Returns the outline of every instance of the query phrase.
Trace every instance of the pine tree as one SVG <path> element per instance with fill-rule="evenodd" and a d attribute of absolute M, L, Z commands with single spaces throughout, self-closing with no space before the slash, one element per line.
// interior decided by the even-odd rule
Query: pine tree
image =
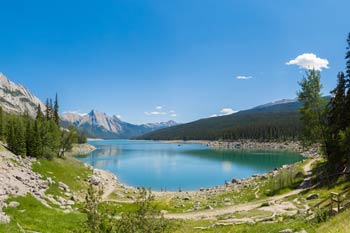
<path fill-rule="evenodd" d="M 41 108 L 41 106 L 42 105 L 38 104 L 36 115 L 36 120 L 42 121 L 44 118 Z"/>
<path fill-rule="evenodd" d="M 53 118 L 55 122 L 57 125 L 58 126 L 60 125 L 59 110 L 58 98 L 57 93 L 56 93 L 54 105 L 54 109 Z"/>
<path fill-rule="evenodd" d="M 7 131 L 6 139 L 9 150 L 14 151 L 15 151 L 16 143 L 15 134 L 15 130 L 13 117 L 11 117 L 8 122 L 7 124 L 7 128 L 6 133 Z"/>
<path fill-rule="evenodd" d="M 300 108 L 301 118 L 304 125 L 303 133 L 304 135 L 304 141 L 308 144 L 317 143 L 321 143 L 323 150 L 328 158 L 329 152 L 329 147 L 327 139 L 326 123 L 325 119 L 325 109 L 326 103 L 322 96 L 321 92 L 322 86 L 320 82 L 320 72 L 315 70 L 308 70 L 305 76 L 299 84 L 301 87 L 301 91 L 298 92 L 298 100 L 304 105 Z"/>
<path fill-rule="evenodd" d="M 347 125 L 346 119 L 344 117 L 346 113 L 346 107 L 345 109 L 346 99 L 346 81 L 345 76 L 343 72 L 339 72 L 338 75 L 338 80 L 337 87 L 333 90 L 331 91 L 332 97 L 329 103 L 328 108 L 328 123 L 330 131 L 330 133 L 335 137 L 339 136 L 338 135 L 340 130 L 345 130 L 345 129 Z"/>
<path fill-rule="evenodd" d="M 33 155 L 31 156 L 38 157 L 43 157 L 42 139 L 41 130 L 41 125 L 40 121 L 36 120 L 34 123 L 33 134 L 33 139 L 32 151 Z"/>
<path fill-rule="evenodd" d="M 47 97 L 45 105 L 46 109 L 45 116 L 46 116 L 46 120 L 50 120 L 51 118 L 51 108 L 50 103 L 48 98 Z"/>
<path fill-rule="evenodd" d="M 15 126 L 15 140 L 16 138 L 15 145 L 16 145 L 15 152 L 18 155 L 25 156 L 26 154 L 26 134 L 25 127 L 21 118 L 17 118 Z"/>
<path fill-rule="evenodd" d="M 346 82 L 347 89 L 346 98 L 346 107 L 347 111 L 344 117 L 346 118 L 344 119 L 348 122 L 347 126 L 350 127 L 350 34 L 349 32 L 347 40 L 346 55 L 345 57 L 346 61 L 346 72 L 345 70 Z"/>

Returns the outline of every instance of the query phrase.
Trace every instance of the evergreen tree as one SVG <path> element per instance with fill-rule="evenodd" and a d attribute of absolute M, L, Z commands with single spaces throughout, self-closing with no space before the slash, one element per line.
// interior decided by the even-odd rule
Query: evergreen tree
<path fill-rule="evenodd" d="M 45 113 L 46 119 L 47 121 L 51 119 L 51 106 L 48 98 L 47 97 L 45 105 L 46 109 Z"/>
<path fill-rule="evenodd" d="M 347 126 L 350 127 L 350 34 L 349 32 L 347 40 L 346 55 L 345 57 L 346 61 L 346 72 L 345 70 L 346 82 L 347 89 L 346 98 L 346 107 L 345 107 L 347 110 L 345 116 L 344 116 L 347 123 L 348 123 Z"/>
<path fill-rule="evenodd" d="M 54 107 L 53 118 L 56 123 L 59 127 L 60 124 L 59 111 L 59 109 L 58 98 L 57 93 L 55 97 Z"/>
<path fill-rule="evenodd" d="M 337 135 L 339 131 L 345 129 L 347 125 L 347 123 L 344 117 L 346 113 L 346 107 L 345 109 L 346 99 L 346 81 L 345 76 L 343 72 L 339 72 L 338 74 L 338 78 L 337 85 L 335 89 L 331 91 L 332 97 L 330 101 L 328 106 L 329 124 L 331 132 Z"/>
<path fill-rule="evenodd" d="M 19 118 L 16 120 L 15 129 L 15 140 L 16 138 L 15 145 L 15 153 L 18 155 L 25 156 L 26 154 L 26 132 L 25 127 L 21 118 Z"/>
<path fill-rule="evenodd" d="M 36 115 L 36 120 L 42 121 L 44 118 L 44 116 L 41 109 L 41 105 L 39 103 L 38 105 Z"/>
<path fill-rule="evenodd" d="M 320 82 L 320 72 L 315 70 L 308 70 L 305 76 L 299 84 L 301 87 L 301 91 L 298 92 L 298 100 L 304 105 L 300 108 L 301 118 L 304 125 L 303 133 L 304 135 L 304 141 L 308 144 L 317 143 L 321 143 L 323 150 L 327 157 L 329 153 L 329 148 L 327 138 L 327 134 L 325 116 L 325 110 L 326 102 L 322 97 L 321 92 L 322 86 Z"/>
<path fill-rule="evenodd" d="M 37 119 L 34 123 L 33 136 L 34 134 L 33 138 L 32 153 L 33 153 L 32 156 L 37 157 L 43 157 L 42 137 L 41 132 L 41 124 Z"/>
<path fill-rule="evenodd" d="M 7 130 L 6 128 L 7 133 L 6 137 L 7 145 L 10 151 L 15 151 L 16 143 L 15 132 L 14 121 L 13 117 L 11 118 L 10 118 L 7 124 Z"/>

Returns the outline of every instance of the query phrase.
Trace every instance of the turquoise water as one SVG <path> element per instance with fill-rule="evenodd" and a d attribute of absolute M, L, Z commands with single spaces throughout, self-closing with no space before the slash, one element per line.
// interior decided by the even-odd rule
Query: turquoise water
<path fill-rule="evenodd" d="M 102 141 L 94 141 L 88 142 L 98 149 L 86 156 L 79 156 L 78 159 L 97 168 L 107 170 L 116 174 L 119 180 L 125 184 L 137 187 L 143 186 L 152 188 L 152 190 L 159 190 L 163 189 L 176 191 L 180 188 L 183 190 L 197 190 L 202 187 L 207 188 L 225 184 L 225 180 L 230 181 L 234 178 L 245 178 L 255 174 L 265 173 L 277 167 L 287 164 L 294 163 L 303 159 L 303 157 L 297 154 L 288 152 L 274 152 L 228 151 L 218 150 L 210 148 L 205 145 L 193 144 L 177 144 L 143 141 L 115 140 L 106 140 Z"/>

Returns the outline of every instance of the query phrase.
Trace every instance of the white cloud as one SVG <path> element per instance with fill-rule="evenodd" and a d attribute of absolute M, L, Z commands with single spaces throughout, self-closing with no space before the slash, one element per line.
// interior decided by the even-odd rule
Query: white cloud
<path fill-rule="evenodd" d="M 122 116 L 121 115 L 117 115 L 115 116 L 119 119 L 122 119 Z"/>
<path fill-rule="evenodd" d="M 252 76 L 248 76 L 240 75 L 235 77 L 237 78 L 235 79 L 244 80 L 245 80 L 253 78 Z"/>
<path fill-rule="evenodd" d="M 161 106 L 156 106 L 155 109 L 160 110 L 164 107 Z"/>
<path fill-rule="evenodd" d="M 231 108 L 223 108 L 220 112 L 221 114 L 219 115 L 228 115 L 239 112 L 237 111 L 236 111 Z"/>
<path fill-rule="evenodd" d="M 177 114 L 173 113 L 169 116 L 173 117 L 177 117 Z"/>
<path fill-rule="evenodd" d="M 213 114 L 209 116 L 210 117 L 208 118 L 221 116 L 233 114 L 239 112 L 235 110 L 234 110 L 231 108 L 225 108 L 221 109 L 221 110 L 219 114 Z"/>
<path fill-rule="evenodd" d="M 325 69 L 329 68 L 328 65 L 329 63 L 327 59 L 323 59 L 316 56 L 315 54 L 311 53 L 305 53 L 303 54 L 298 56 L 294 59 L 286 63 L 286 65 L 296 65 L 300 67 L 300 68 L 309 69 L 313 69 L 321 71 L 324 67 Z"/>
<path fill-rule="evenodd" d="M 150 112 L 145 112 L 146 115 L 166 115 L 167 113 L 166 112 L 156 111 L 152 111 Z"/>
<path fill-rule="evenodd" d="M 79 110 L 73 110 L 71 111 L 64 111 L 63 114 L 72 113 L 72 114 L 76 114 L 82 116 L 84 116 L 88 114 L 86 113 L 81 113 L 81 111 Z"/>

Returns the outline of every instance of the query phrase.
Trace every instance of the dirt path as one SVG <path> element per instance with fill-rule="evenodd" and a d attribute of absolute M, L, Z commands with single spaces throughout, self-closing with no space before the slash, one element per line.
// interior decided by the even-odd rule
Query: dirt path
<path fill-rule="evenodd" d="M 205 219 L 215 219 L 215 217 L 220 215 L 231 214 L 235 212 L 242 211 L 248 211 L 260 207 L 262 203 L 278 201 L 290 196 L 298 194 L 306 189 L 310 187 L 311 171 L 311 166 L 315 159 L 311 159 L 307 164 L 305 164 L 303 168 L 305 172 L 306 176 L 304 180 L 297 189 L 287 193 L 267 198 L 262 200 L 226 207 L 221 208 L 217 209 L 207 210 L 196 212 L 169 214 L 164 215 L 164 217 L 172 219 L 194 220 Z"/>

